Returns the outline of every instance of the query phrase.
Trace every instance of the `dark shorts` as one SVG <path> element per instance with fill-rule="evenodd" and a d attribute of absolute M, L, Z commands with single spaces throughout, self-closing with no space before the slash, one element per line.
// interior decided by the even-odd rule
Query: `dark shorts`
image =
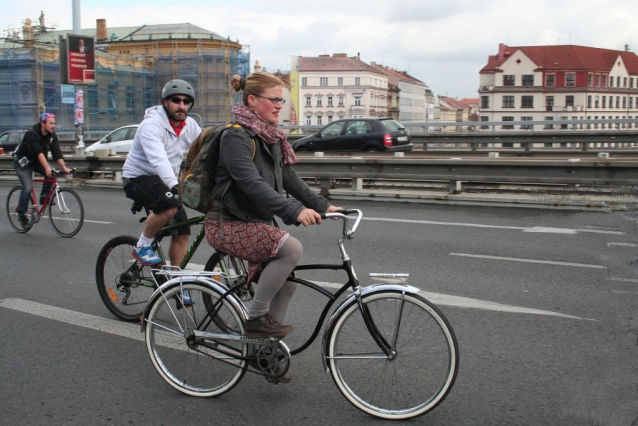
<path fill-rule="evenodd" d="M 171 193 L 171 191 L 156 174 L 151 176 L 142 176 L 135 178 L 129 178 L 123 179 L 123 188 L 127 198 L 131 199 L 154 213 L 160 213 L 174 207 L 178 207 L 179 209 L 175 216 L 167 223 L 170 224 L 181 222 L 188 219 L 186 212 L 177 196 Z M 176 230 L 173 234 L 182 235 L 191 235 L 190 226 Z"/>

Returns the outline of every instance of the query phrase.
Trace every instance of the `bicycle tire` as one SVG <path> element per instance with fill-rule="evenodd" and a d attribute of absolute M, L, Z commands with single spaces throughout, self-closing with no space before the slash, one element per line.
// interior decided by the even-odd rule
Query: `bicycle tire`
<path fill-rule="evenodd" d="M 84 209 L 83 204 L 79 196 L 73 189 L 67 188 L 59 188 L 57 195 L 53 193 L 48 206 L 49 219 L 56 233 L 63 237 L 69 238 L 77 234 L 82 229 L 84 218 Z M 55 207 L 52 203 L 53 199 L 57 201 Z"/>
<path fill-rule="evenodd" d="M 139 321 L 148 301 L 156 286 L 151 273 L 151 267 L 143 265 L 132 256 L 132 251 L 138 240 L 131 236 L 119 236 L 112 239 L 105 244 L 98 255 L 96 266 L 96 281 L 100 297 L 107 308 L 117 317 L 125 321 Z"/>
<path fill-rule="evenodd" d="M 6 202 L 6 211 L 9 222 L 14 229 L 19 233 L 25 233 L 29 231 L 33 225 L 34 221 L 33 217 L 29 215 L 31 225 L 28 229 L 23 228 L 19 220 L 19 216 L 15 209 L 18 207 L 20 195 L 22 190 L 22 186 L 15 186 L 11 188 L 8 194 Z M 33 211 L 33 206 L 31 197 L 29 197 L 28 206 L 28 211 L 31 212 Z"/>
<path fill-rule="evenodd" d="M 417 417 L 430 411 L 443 401 L 453 386 L 458 370 L 459 357 L 456 337 L 448 321 L 436 306 L 421 296 L 414 294 L 405 294 L 399 291 L 384 290 L 363 296 L 362 303 L 368 311 L 381 334 L 394 348 L 395 358 L 387 357 L 369 333 L 358 304 L 355 298 L 336 318 L 329 333 L 327 356 L 332 378 L 344 397 L 357 408 L 373 416 L 384 419 L 399 420 Z M 392 344 L 396 337 L 396 346 Z"/>
<path fill-rule="evenodd" d="M 247 368 L 247 361 L 236 357 L 246 357 L 248 345 L 241 340 L 230 341 L 221 339 L 204 342 L 194 336 L 194 330 L 227 334 L 232 332 L 236 337 L 244 334 L 242 316 L 226 298 L 221 303 L 221 310 L 217 313 L 225 324 L 233 323 L 235 328 L 231 331 L 218 329 L 215 321 L 210 321 L 207 308 L 201 301 L 205 298 L 217 301 L 223 296 L 211 287 L 200 282 L 186 280 L 168 286 L 149 302 L 148 315 L 145 326 L 145 339 L 148 354 L 158 374 L 173 388 L 185 394 L 200 397 L 211 397 L 220 395 L 231 390 L 243 377 Z M 182 296 L 186 293 L 195 303 L 184 307 Z"/>

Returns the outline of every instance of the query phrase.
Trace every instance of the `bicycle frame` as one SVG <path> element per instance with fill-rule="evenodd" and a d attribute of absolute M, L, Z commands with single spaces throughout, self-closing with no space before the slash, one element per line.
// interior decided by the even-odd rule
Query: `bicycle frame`
<path fill-rule="evenodd" d="M 59 186 L 58 181 L 56 175 L 51 178 L 52 179 L 42 178 L 33 179 L 33 183 L 52 183 L 52 187 L 41 206 L 38 205 L 34 186 L 31 190 L 31 195 L 32 203 L 39 216 L 42 216 L 51 200 L 54 194 L 57 196 Z"/>
<path fill-rule="evenodd" d="M 314 290 L 325 296 L 328 300 L 322 311 L 310 337 L 297 348 L 290 350 L 290 355 L 299 354 L 309 347 L 316 339 L 329 311 L 334 304 L 349 288 L 354 293 L 340 304 L 330 318 L 324 330 L 322 357 L 325 369 L 327 369 L 326 356 L 326 338 L 337 315 L 355 298 L 367 328 L 375 342 L 387 357 L 392 357 L 392 347 L 396 342 L 389 343 L 381 334 L 375 324 L 367 308 L 362 302 L 362 297 L 374 292 L 391 290 L 406 293 L 418 293 L 418 288 L 407 285 L 395 284 L 379 284 L 361 288 L 350 258 L 345 250 L 344 243 L 345 239 L 351 239 L 360 219 L 361 215 L 351 230 L 347 230 L 347 218 L 341 214 L 344 218 L 343 237 L 339 239 L 339 246 L 342 258 L 342 264 L 312 264 L 298 265 L 293 271 L 314 270 L 345 270 L 349 280 L 333 293 L 329 291 L 311 281 L 294 277 L 289 278 L 289 280 Z M 149 300 L 153 301 L 158 297 L 162 297 L 164 287 L 180 282 L 188 282 L 195 275 L 197 279 L 205 282 L 223 294 L 200 323 L 198 328 L 213 320 L 223 300 L 227 299 L 242 312 L 247 321 L 248 315 L 243 303 L 234 295 L 234 290 L 242 284 L 229 288 L 214 280 L 204 274 L 194 274 L 188 271 L 180 271 L 176 273 L 167 270 L 166 274 L 177 276 L 161 286 L 156 290 Z M 195 336 L 204 339 L 222 339 L 241 340 L 247 343 L 263 344 L 268 342 L 268 339 L 256 339 L 236 336 L 232 338 L 223 334 L 202 332 Z M 153 303 L 148 303 L 143 315 L 142 328 L 143 332 L 147 322 L 149 308 Z M 386 274 L 390 277 L 405 276 L 407 274 Z"/>

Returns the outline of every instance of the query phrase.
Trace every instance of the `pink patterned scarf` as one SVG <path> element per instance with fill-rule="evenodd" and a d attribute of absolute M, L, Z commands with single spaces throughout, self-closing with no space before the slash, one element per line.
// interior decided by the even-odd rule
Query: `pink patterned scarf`
<path fill-rule="evenodd" d="M 252 130 L 265 142 L 270 145 L 280 142 L 285 164 L 297 164 L 297 159 L 292 147 L 288 141 L 286 135 L 274 125 L 267 123 L 258 113 L 242 104 L 237 104 L 232 109 L 236 122 Z"/>

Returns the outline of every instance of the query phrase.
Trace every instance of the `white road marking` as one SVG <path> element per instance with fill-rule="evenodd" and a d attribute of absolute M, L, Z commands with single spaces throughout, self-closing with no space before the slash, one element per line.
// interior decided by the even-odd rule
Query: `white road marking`
<path fill-rule="evenodd" d="M 612 278 L 608 278 L 606 279 L 610 281 L 629 282 L 638 283 L 638 279 L 622 278 L 618 278 L 610 277 Z"/>
<path fill-rule="evenodd" d="M 449 306 L 485 310 L 525 314 L 544 315 L 572 319 L 592 321 L 597 321 L 597 320 L 579 317 L 561 313 L 543 310 L 507 305 L 501 303 L 463 297 L 430 292 L 419 290 L 418 294 L 424 297 L 436 305 Z M 314 282 L 324 287 L 338 289 L 344 284 L 321 282 Z"/>
<path fill-rule="evenodd" d="M 84 219 L 84 222 L 87 223 L 106 224 L 113 224 L 113 222 L 105 221 L 92 220 L 88 219 Z M 70 219 L 56 216 L 56 217 L 53 218 L 61 219 L 65 220 L 78 221 L 78 219 Z M 42 218 L 40 219 L 47 219 L 50 217 L 46 215 L 44 215 L 40 217 Z"/>
<path fill-rule="evenodd" d="M 632 243 L 631 243 L 612 242 L 606 244 L 610 247 L 618 246 L 623 247 L 638 247 L 638 244 Z"/>
<path fill-rule="evenodd" d="M 0 307 L 2 307 L 70 324 L 137 340 L 144 341 L 144 336 L 139 325 L 78 312 L 21 299 L 13 298 L 0 300 Z"/>
<path fill-rule="evenodd" d="M 468 223 L 431 221 L 421 220 L 396 219 L 392 218 L 378 218 L 364 217 L 363 220 L 374 221 L 380 221 L 402 223 L 424 224 L 429 225 L 456 226 L 482 228 L 518 230 L 525 232 L 538 232 L 549 233 L 574 234 L 583 232 L 608 234 L 617 235 L 624 235 L 625 233 L 620 231 L 616 231 L 599 229 L 581 228 L 575 229 L 537 226 L 529 227 L 504 226 L 496 225 L 491 225 Z"/>
<path fill-rule="evenodd" d="M 456 256 L 478 258 L 496 260 L 512 261 L 528 263 L 535 263 L 556 265 L 563 266 L 570 266 L 587 268 L 600 269 L 606 269 L 606 267 L 602 265 L 586 264 L 575 263 L 567 262 L 563 262 L 543 260 L 516 258 L 496 256 L 484 255 L 461 253 L 450 253 L 451 256 Z"/>

